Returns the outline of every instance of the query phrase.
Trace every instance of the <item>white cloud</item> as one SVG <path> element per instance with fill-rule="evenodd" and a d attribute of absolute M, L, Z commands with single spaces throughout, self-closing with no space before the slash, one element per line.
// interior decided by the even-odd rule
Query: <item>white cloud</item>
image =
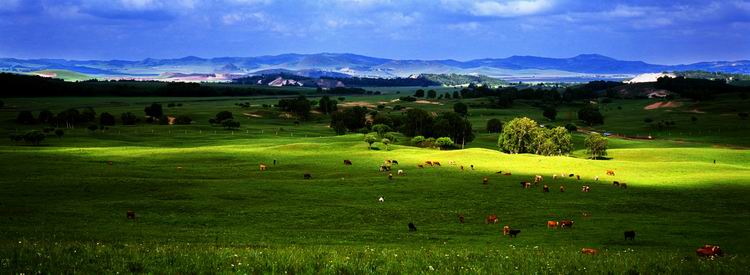
<path fill-rule="evenodd" d="M 456 11 L 466 12 L 473 15 L 478 16 L 503 17 L 514 17 L 538 14 L 539 13 L 544 12 L 552 8 L 555 4 L 553 0 L 482 0 L 478 1 L 458 0 L 442 0 L 443 7 Z"/>

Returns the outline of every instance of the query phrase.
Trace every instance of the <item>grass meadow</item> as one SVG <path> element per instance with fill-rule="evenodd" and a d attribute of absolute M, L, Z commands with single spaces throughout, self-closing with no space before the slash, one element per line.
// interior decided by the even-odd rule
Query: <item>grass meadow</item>
<path fill-rule="evenodd" d="M 593 273 L 636 274 L 673 273 L 750 274 L 750 153 L 747 149 L 750 125 L 732 113 L 750 102 L 723 98 L 698 105 L 686 102 L 678 108 L 643 110 L 652 100 L 619 100 L 604 106 L 605 124 L 589 130 L 635 135 L 651 134 L 655 140 L 610 139 L 609 160 L 586 160 L 582 132 L 574 135 L 576 149 L 569 158 L 503 154 L 497 150 L 497 134 L 484 133 L 485 120 L 496 117 L 504 121 L 525 115 L 544 123 L 565 124 L 574 120 L 574 107 L 561 108 L 556 123 L 543 119 L 540 110 L 522 101 L 505 110 L 470 108 L 477 139 L 463 150 L 438 150 L 413 147 L 406 138 L 387 148 L 378 143 L 369 151 L 361 133 L 335 136 L 322 114 L 298 125 L 277 111 L 261 106 L 277 102 L 273 97 L 243 98 L 9 98 L 0 113 L 0 131 L 7 135 L 41 127 L 16 125 L 13 121 L 18 111 L 50 109 L 55 113 L 71 107 L 93 106 L 97 112 L 121 113 L 129 111 L 140 115 L 150 102 L 165 102 L 165 113 L 191 115 L 197 122 L 186 126 L 164 126 L 141 123 L 136 126 L 115 126 L 105 131 L 91 132 L 82 127 L 66 131 L 63 138 L 49 136 L 41 146 L 25 146 L 3 138 L 0 148 L 0 273 L 216 273 L 472 273 Z M 453 99 L 434 104 L 391 102 L 403 94 L 346 97 L 345 103 L 393 106 L 417 107 L 436 112 L 452 110 Z M 208 119 L 221 110 L 230 110 L 243 126 L 234 132 L 208 125 Z M 705 244 L 720 245 L 726 256 L 709 259 L 695 257 L 695 249 Z M 377 168 L 386 159 L 396 159 L 406 175 L 391 179 Z M 535 175 L 543 175 L 552 192 L 544 194 L 539 186 L 524 190 L 518 182 L 532 180 Z M 673 128 L 657 130 L 642 122 L 644 118 L 677 121 Z M 572 229 L 547 229 L 547 220 L 575 220 Z M 516 239 L 501 235 L 503 225 L 522 230 Z M 416 168 L 426 160 L 442 162 L 442 167 Z M 580 174 L 581 181 L 568 177 L 552 180 L 552 174 Z M 635 242 L 623 240 L 625 230 L 636 230 Z M 484 224 L 485 216 L 498 215 L 499 224 Z M 599 249 L 599 255 L 580 254 L 583 247 Z M 125 219 L 129 208 L 136 212 L 137 221 Z M 628 189 L 611 186 L 614 180 L 628 183 Z M 411 221 L 419 229 L 411 234 L 406 227 Z M 251 108 L 236 107 L 236 102 L 251 102 Z M 579 191 L 583 184 L 592 186 L 589 194 Z M 258 171 L 259 163 L 269 164 L 268 171 Z M 183 103 L 182 107 L 166 108 L 169 102 Z M 615 170 L 616 176 L 605 176 L 605 170 Z M 343 166 L 343 159 L 352 160 L 353 166 Z M 459 213 L 466 217 L 464 225 L 458 222 Z M 303 180 L 303 173 L 311 174 L 313 179 Z"/>

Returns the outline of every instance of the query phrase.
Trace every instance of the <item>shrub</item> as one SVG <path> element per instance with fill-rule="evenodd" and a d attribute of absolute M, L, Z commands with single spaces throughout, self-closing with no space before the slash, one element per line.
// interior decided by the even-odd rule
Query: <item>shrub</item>
<path fill-rule="evenodd" d="M 440 137 L 435 140 L 435 145 L 442 149 L 447 149 L 453 146 L 454 142 L 448 137 Z"/>
<path fill-rule="evenodd" d="M 193 120 L 192 119 L 190 116 L 184 115 L 180 115 L 176 117 L 174 123 L 180 125 L 187 125 L 191 124 Z"/>
<path fill-rule="evenodd" d="M 416 136 L 411 139 L 411 142 L 416 145 L 420 145 L 426 140 L 424 136 Z"/>
<path fill-rule="evenodd" d="M 487 132 L 494 133 L 500 133 L 503 127 L 503 122 L 496 118 L 494 118 L 487 121 L 486 128 Z"/>
<path fill-rule="evenodd" d="M 577 131 L 577 126 L 574 124 L 569 123 L 565 125 L 565 129 L 566 129 L 571 132 L 573 132 Z"/>

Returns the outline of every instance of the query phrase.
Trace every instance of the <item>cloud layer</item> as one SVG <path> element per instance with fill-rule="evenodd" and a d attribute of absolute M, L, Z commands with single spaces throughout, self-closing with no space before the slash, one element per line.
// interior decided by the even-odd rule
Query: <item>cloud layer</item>
<path fill-rule="evenodd" d="M 297 52 L 349 52 L 395 58 L 461 59 L 517 55 L 570 56 L 582 53 L 599 53 L 621 58 L 673 63 L 723 59 L 750 59 L 750 0 L 701 1 L 695 0 L 660 1 L 632 0 L 592 1 L 557 0 L 431 0 L 396 1 L 384 0 L 323 0 L 319 1 L 267 0 L 0 0 L 0 56 L 27 57 L 138 59 L 148 57 L 176 57 L 188 55 L 213 56 L 243 56 Z"/>

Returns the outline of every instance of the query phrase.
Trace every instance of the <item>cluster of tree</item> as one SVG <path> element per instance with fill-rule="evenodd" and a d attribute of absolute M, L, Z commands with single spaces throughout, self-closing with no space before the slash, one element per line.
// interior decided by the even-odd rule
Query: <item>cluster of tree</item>
<path fill-rule="evenodd" d="M 310 116 L 310 112 L 312 107 L 312 104 L 305 96 L 301 95 L 293 99 L 282 99 L 278 101 L 277 107 L 284 111 L 292 113 L 299 119 L 306 119 Z"/>
<path fill-rule="evenodd" d="M 672 120 L 663 120 L 656 122 L 658 123 L 652 123 L 655 121 L 651 118 L 645 118 L 644 121 L 648 126 L 653 127 L 660 130 L 663 129 L 674 127 L 676 124 L 676 122 Z M 691 120 L 696 119 L 692 121 L 697 121 L 697 117 L 692 117 Z"/>
<path fill-rule="evenodd" d="M 276 95 L 297 95 L 299 91 L 256 87 L 249 87 L 214 84 L 172 82 L 122 80 L 100 81 L 94 80 L 75 82 L 66 82 L 62 80 L 35 76 L 6 73 L 0 73 L 0 88 L 3 92 L 3 96 L 12 97 L 39 97 L 44 96 L 48 97 L 71 96 L 131 96 L 196 97 L 233 96 Z"/>
<path fill-rule="evenodd" d="M 534 120 L 525 117 L 513 119 L 504 126 L 498 140 L 498 146 L 505 152 L 515 154 L 526 153 L 530 153 L 548 156 L 557 155 L 568 155 L 572 150 L 572 137 L 568 130 L 562 127 L 557 127 L 550 129 L 540 127 Z"/>
<path fill-rule="evenodd" d="M 578 111 L 578 118 L 585 123 L 590 126 L 604 123 L 604 118 L 596 105 L 591 104 L 587 104 Z"/>
<path fill-rule="evenodd" d="M 26 133 L 22 135 L 11 134 L 10 139 L 15 142 L 20 142 L 22 141 L 28 144 L 30 144 L 36 146 L 40 145 L 40 144 L 46 137 L 46 135 L 42 132 L 37 130 L 33 130 Z"/>
<path fill-rule="evenodd" d="M 479 85 L 498 86 L 505 85 L 508 83 L 506 81 L 482 75 L 473 75 L 451 74 L 423 74 L 419 76 L 445 86 L 455 86 L 471 84 Z"/>
<path fill-rule="evenodd" d="M 370 133 L 365 135 L 364 140 L 368 144 L 368 148 L 371 149 L 373 143 L 379 141 L 385 145 L 387 151 L 389 145 L 398 141 L 398 133 L 394 132 L 391 132 L 391 128 L 389 126 L 382 124 L 377 124 L 372 126 L 372 130 L 376 132 Z"/>
<path fill-rule="evenodd" d="M 591 82 L 566 88 L 562 95 L 562 100 L 568 102 L 575 100 L 587 100 L 594 99 L 606 94 L 609 91 L 616 87 L 625 85 L 621 82 L 609 81 L 591 81 Z"/>
<path fill-rule="evenodd" d="M 228 111 L 220 111 L 220 112 L 216 114 L 214 118 L 209 119 L 209 123 L 212 125 L 219 125 L 223 127 L 228 130 L 232 129 L 236 129 L 240 127 L 240 123 L 236 121 L 234 121 L 234 118 L 232 113 Z"/>
<path fill-rule="evenodd" d="M 605 137 L 597 133 L 593 133 L 585 139 L 584 144 L 587 149 L 587 153 L 591 156 L 592 159 L 598 159 L 603 157 L 607 155 L 607 151 L 608 141 Z"/>
<path fill-rule="evenodd" d="M 359 77 L 341 78 L 321 77 L 321 79 L 329 79 L 342 82 L 344 85 L 354 87 L 413 87 L 420 86 L 424 87 L 429 86 L 439 86 L 442 84 L 424 77 L 420 76 L 415 78 L 365 78 Z"/>
<path fill-rule="evenodd" d="M 359 106 L 354 106 L 356 107 L 346 109 L 339 111 L 331 113 L 331 126 L 337 134 L 342 135 L 346 133 L 347 131 L 354 132 L 366 127 L 366 117 L 368 113 L 367 108 Z M 393 128 L 393 121 L 389 116 L 387 121 L 386 119 L 386 124 Z"/>
<path fill-rule="evenodd" d="M 74 128 L 77 123 L 86 123 L 95 121 L 96 117 L 96 113 L 93 108 L 87 107 L 80 110 L 72 108 L 61 112 L 56 115 L 48 110 L 42 110 L 36 119 L 31 111 L 20 111 L 17 116 L 16 122 L 20 124 L 29 125 L 41 123 L 46 124 L 54 125 L 57 127 Z"/>
<path fill-rule="evenodd" d="M 184 105 L 181 103 L 168 103 L 167 107 L 172 108 L 177 107 L 181 107 Z"/>
<path fill-rule="evenodd" d="M 324 114 L 330 114 L 338 110 L 337 106 L 338 102 L 335 100 L 330 99 L 328 95 L 321 97 L 318 104 L 320 112 Z"/>
<path fill-rule="evenodd" d="M 750 80 L 750 75 L 745 74 L 727 73 L 719 72 L 697 71 L 678 71 L 673 73 L 677 76 L 680 76 L 686 78 L 693 78 L 714 80 L 719 79 L 723 80 L 728 83 L 736 81 L 745 81 Z"/>
<path fill-rule="evenodd" d="M 697 101 L 713 99 L 716 94 L 737 92 L 739 93 L 748 92 L 750 87 L 741 87 L 727 84 L 725 80 L 719 79 L 713 80 L 678 77 L 674 78 L 666 77 L 662 77 L 657 80 L 655 87 L 659 89 L 664 89 L 675 93 L 683 97 L 689 98 Z"/>
<path fill-rule="evenodd" d="M 426 138 L 423 136 L 414 136 L 411 141 L 414 145 L 427 148 L 433 148 L 448 149 L 454 147 L 455 143 L 453 141 L 450 137 L 444 137 L 434 138 L 432 137 Z"/>
<path fill-rule="evenodd" d="M 499 133 L 502 131 L 503 127 L 503 122 L 496 118 L 495 118 L 488 120 L 486 124 L 486 131 L 489 133 Z"/>
<path fill-rule="evenodd" d="M 424 110 L 415 108 L 407 110 L 403 118 L 403 124 L 400 131 L 406 136 L 412 137 L 417 136 L 432 137 L 436 138 L 441 137 L 449 137 L 454 141 L 463 144 L 471 142 L 475 137 L 472 129 L 472 125 L 467 119 L 456 113 L 452 112 L 446 112 L 434 117 Z"/>

